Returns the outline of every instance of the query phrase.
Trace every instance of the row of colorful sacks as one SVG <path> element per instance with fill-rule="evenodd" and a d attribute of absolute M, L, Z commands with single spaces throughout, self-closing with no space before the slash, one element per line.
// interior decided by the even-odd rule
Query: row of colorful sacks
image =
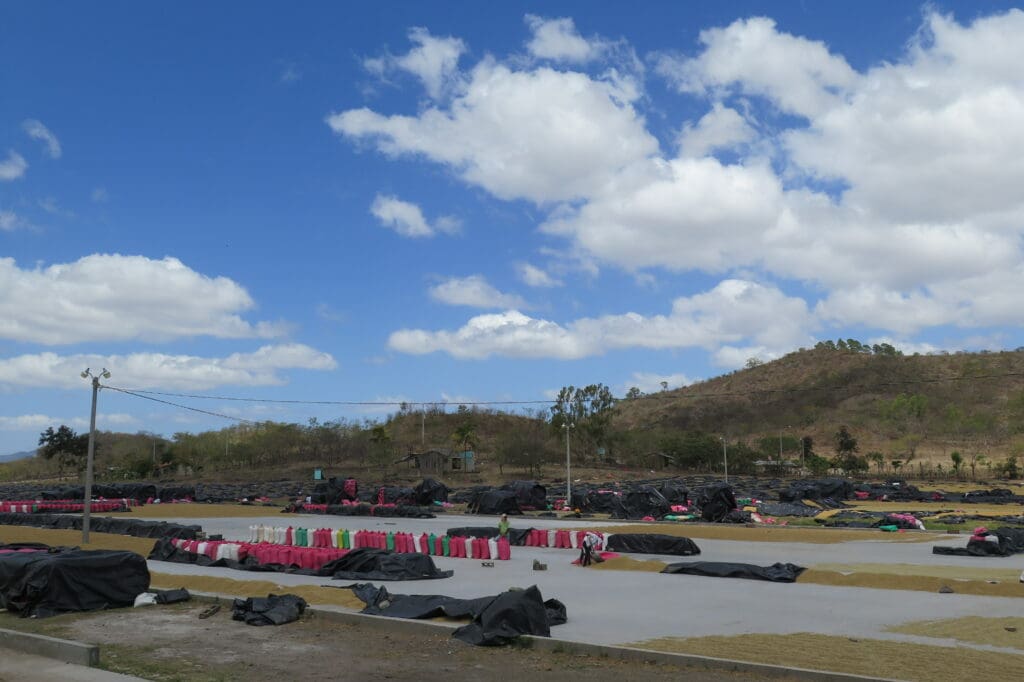
<path fill-rule="evenodd" d="M 401 553 L 421 553 L 459 558 L 493 559 L 506 560 L 510 558 L 510 544 L 506 538 L 477 538 L 451 537 L 426 533 L 422 534 L 361 530 L 353 533 L 345 529 L 311 529 L 254 525 L 249 527 L 249 544 L 268 543 L 288 546 L 322 548 L 353 549 L 364 547 L 384 549 Z"/>
<path fill-rule="evenodd" d="M 69 500 L 47 500 L 45 501 L 14 501 L 0 502 L 0 512 L 29 513 L 58 513 L 63 512 L 72 513 L 84 511 L 84 502 Z M 122 499 L 120 500 L 112 500 L 92 501 L 90 506 L 91 512 L 106 512 L 129 511 L 132 505 L 133 500 Z"/>
<path fill-rule="evenodd" d="M 558 530 L 530 529 L 526 536 L 525 541 L 525 546 L 576 549 L 582 547 L 584 536 L 589 535 L 597 536 L 601 543 L 594 548 L 606 551 L 609 535 L 595 531 L 581 530 Z"/>

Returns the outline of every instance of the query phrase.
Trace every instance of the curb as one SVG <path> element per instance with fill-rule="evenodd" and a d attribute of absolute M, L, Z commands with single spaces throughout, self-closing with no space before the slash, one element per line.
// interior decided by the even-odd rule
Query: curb
<path fill-rule="evenodd" d="M 99 647 L 70 640 L 61 639 L 42 635 L 6 629 L 0 629 L 0 647 L 16 650 L 23 653 L 47 657 L 66 663 L 91 667 L 99 665 Z"/>
<path fill-rule="evenodd" d="M 883 678 L 726 659 L 689 654 L 662 652 L 620 646 L 592 644 L 570 640 L 528 635 L 521 637 L 529 648 L 540 651 L 612 658 L 629 661 L 657 663 L 691 668 L 697 671 L 732 672 L 746 673 L 766 678 L 784 678 L 806 682 L 902 682 L 893 678 Z M 459 626 L 420 620 L 395 618 L 313 607 L 305 610 L 306 615 L 332 622 L 389 631 L 395 633 L 422 634 L 426 633 L 449 634 Z M 195 600 L 206 601 L 217 599 L 235 599 L 227 596 L 189 591 Z"/>

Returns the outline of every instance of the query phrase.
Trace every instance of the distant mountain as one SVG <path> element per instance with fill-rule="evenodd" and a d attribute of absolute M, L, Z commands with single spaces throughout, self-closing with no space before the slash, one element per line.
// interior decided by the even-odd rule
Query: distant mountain
<path fill-rule="evenodd" d="M 35 451 L 22 451 L 4 455 L 0 455 L 0 462 L 7 462 L 32 457 L 36 454 Z"/>

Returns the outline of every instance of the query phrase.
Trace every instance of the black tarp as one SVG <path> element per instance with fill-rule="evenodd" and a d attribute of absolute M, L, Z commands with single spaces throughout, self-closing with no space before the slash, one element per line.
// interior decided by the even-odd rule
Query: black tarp
<path fill-rule="evenodd" d="M 487 526 L 483 527 L 465 527 L 449 528 L 446 533 L 450 537 L 471 537 L 494 538 L 499 536 L 498 530 L 496 526 Z M 510 545 L 517 546 L 525 546 L 527 537 L 533 528 L 528 528 L 522 529 L 509 527 L 507 536 Z"/>
<path fill-rule="evenodd" d="M 750 564 L 723 562 L 711 562 L 701 561 L 670 564 L 660 572 L 671 574 L 685 574 L 712 577 L 740 578 L 792 583 L 806 568 L 789 563 L 776 563 L 770 566 L 759 566 Z"/>
<path fill-rule="evenodd" d="M 688 505 L 689 489 L 685 484 L 679 481 L 666 481 L 660 485 L 659 490 L 663 497 L 672 505 Z"/>
<path fill-rule="evenodd" d="M 232 618 L 253 626 L 274 625 L 281 625 L 298 620 L 307 606 L 307 602 L 300 597 L 291 594 L 279 595 L 269 594 L 266 598 L 256 597 L 234 600 Z"/>
<path fill-rule="evenodd" d="M 490 489 L 478 493 L 468 506 L 468 512 L 479 514 L 522 514 L 515 491 Z"/>
<path fill-rule="evenodd" d="M 933 546 L 933 553 L 943 555 L 978 556 L 1010 556 L 1024 551 L 1024 529 L 1004 527 L 1000 527 L 988 532 L 998 538 L 998 543 L 982 540 L 969 539 L 966 547 L 962 548 Z"/>
<path fill-rule="evenodd" d="M 316 484 L 310 497 L 312 503 L 333 505 L 341 504 L 343 500 L 354 501 L 358 499 L 358 484 L 355 478 L 349 477 L 344 479 L 336 477 L 330 477 L 327 481 L 323 481 Z"/>
<path fill-rule="evenodd" d="M 720 482 L 705 486 L 700 493 L 697 504 L 701 511 L 701 515 L 704 520 L 714 522 L 724 521 L 730 512 L 737 508 L 737 505 L 732 486 L 727 483 Z"/>
<path fill-rule="evenodd" d="M 423 506 L 429 506 L 435 503 L 443 503 L 448 501 L 449 489 L 445 484 L 430 478 L 424 478 L 413 490 L 415 504 Z"/>
<path fill-rule="evenodd" d="M 48 550 L 43 551 L 0 553 L 0 607 L 25 617 L 47 617 L 66 612 L 87 611 L 132 606 L 137 596 L 149 588 L 150 576 L 144 557 L 133 552 L 100 550 L 91 551 L 63 548 Z"/>
<path fill-rule="evenodd" d="M 612 518 L 640 519 L 646 517 L 660 518 L 671 512 L 670 505 L 663 495 L 653 485 L 643 485 L 626 493 L 621 498 L 621 509 L 617 509 L 612 512 Z"/>
<path fill-rule="evenodd" d="M 521 635 L 550 636 L 550 627 L 567 622 L 565 605 L 554 599 L 544 600 L 536 586 L 521 590 L 510 590 L 498 595 L 471 599 L 462 599 L 438 595 L 391 595 L 384 587 L 378 588 L 370 584 L 357 584 L 349 587 L 367 605 L 361 613 L 383 616 L 421 619 L 445 616 L 457 618 L 471 617 L 473 622 L 455 631 L 452 636 L 475 645 L 504 645 Z"/>
<path fill-rule="evenodd" d="M 608 537 L 607 546 L 608 551 L 632 553 L 659 554 L 684 556 L 700 555 L 700 549 L 690 538 L 660 534 L 613 534 Z"/>
<path fill-rule="evenodd" d="M 187 525 L 130 518 L 105 517 L 92 515 L 90 519 L 90 531 L 149 538 L 169 537 L 185 539 L 195 539 L 202 530 L 200 525 Z M 0 525 L 12 525 L 51 529 L 70 530 L 81 530 L 83 517 L 61 514 L 35 514 L 4 512 L 0 514 Z"/>
<path fill-rule="evenodd" d="M 542 510 L 547 509 L 546 488 L 535 481 L 515 481 L 502 485 L 499 490 L 510 491 L 514 493 L 520 510 Z"/>
<path fill-rule="evenodd" d="M 756 505 L 760 514 L 772 516 L 787 516 L 812 517 L 822 512 L 822 509 L 798 502 L 760 502 Z"/>
<path fill-rule="evenodd" d="M 361 548 L 350 551 L 344 556 L 326 564 L 319 569 L 304 569 L 293 565 L 273 564 L 259 564 L 253 557 L 247 557 L 241 561 L 226 559 L 212 559 L 205 555 L 188 552 L 176 547 L 169 539 L 159 539 L 148 557 L 149 560 L 194 564 L 205 567 L 219 567 L 256 572 L 274 572 L 352 580 L 411 580 L 447 578 L 453 575 L 453 571 L 439 571 L 430 556 L 418 553 L 398 553 L 372 548 Z"/>
<path fill-rule="evenodd" d="M 320 570 L 319 575 L 329 575 L 334 579 L 361 580 L 386 580 L 393 581 L 449 578 L 454 574 L 451 570 L 438 570 L 430 555 L 419 553 L 396 553 L 374 548 L 358 548 L 339 558 L 324 565 Z"/>
<path fill-rule="evenodd" d="M 415 494 L 412 488 L 400 486 L 378 486 L 376 497 L 372 500 L 379 505 L 393 504 L 402 506 L 415 504 Z"/>
<path fill-rule="evenodd" d="M 802 481 L 791 484 L 790 489 L 779 491 L 779 499 L 783 502 L 796 502 L 803 499 L 820 500 L 831 500 L 840 501 L 848 499 L 853 496 L 854 486 L 850 481 L 844 479 L 832 478 L 813 481 Z"/>

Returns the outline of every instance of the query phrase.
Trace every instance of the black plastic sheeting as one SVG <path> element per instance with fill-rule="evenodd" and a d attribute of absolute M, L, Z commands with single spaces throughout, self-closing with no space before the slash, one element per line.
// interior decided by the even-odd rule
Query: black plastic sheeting
<path fill-rule="evenodd" d="M 736 509 L 737 505 L 732 486 L 723 482 L 708 485 L 703 488 L 698 499 L 698 505 L 701 510 L 702 517 L 705 521 L 718 522 L 725 521 L 729 514 Z"/>
<path fill-rule="evenodd" d="M 337 560 L 328 563 L 319 569 L 304 569 L 293 565 L 273 564 L 260 564 L 251 556 L 239 561 L 227 559 L 212 559 L 205 555 L 188 552 L 176 547 L 169 539 L 159 539 L 147 558 L 151 560 L 191 564 L 206 567 L 217 567 L 256 572 L 272 572 L 351 580 L 415 580 L 448 578 L 454 572 L 438 570 L 429 555 L 417 553 L 396 553 L 374 548 L 362 548 L 353 550 Z"/>
<path fill-rule="evenodd" d="M 320 570 L 320 575 L 329 575 L 334 579 L 363 580 L 387 580 L 392 581 L 407 580 L 438 579 L 451 577 L 454 572 L 450 570 L 439 570 L 429 555 L 418 553 L 396 553 L 374 548 L 358 548 L 339 558 L 324 565 Z"/>
<path fill-rule="evenodd" d="M 149 589 L 150 575 L 144 557 L 132 552 L 103 550 L 87 551 L 74 548 L 46 548 L 39 551 L 0 553 L 0 606 L 23 617 L 48 617 L 67 612 L 87 611 L 132 606 L 137 596 Z M 26 548 L 25 545 L 0 545 L 0 549 Z"/>
<path fill-rule="evenodd" d="M 646 517 L 660 518 L 671 512 L 670 504 L 657 488 L 651 485 L 642 485 L 638 489 L 627 492 L 620 499 L 622 505 L 611 513 L 611 518 L 617 518 L 640 519 Z"/>
<path fill-rule="evenodd" d="M 770 566 L 759 566 L 750 564 L 723 562 L 710 562 L 702 561 L 670 564 L 660 572 L 671 574 L 683 574 L 714 577 L 739 578 L 791 583 L 796 581 L 797 578 L 806 568 L 789 563 L 776 563 Z"/>
<path fill-rule="evenodd" d="M 496 526 L 486 526 L 482 527 L 465 527 L 449 528 L 446 533 L 450 537 L 470 537 L 493 538 L 499 537 L 499 533 Z M 529 528 L 522 529 L 509 527 L 507 536 L 510 545 L 517 546 L 525 546 L 527 537 L 533 529 Z"/>
<path fill-rule="evenodd" d="M 998 538 L 998 543 L 981 540 L 970 539 L 965 548 L 945 547 L 937 546 L 933 547 L 933 553 L 943 555 L 974 556 L 1010 556 L 1024 552 L 1024 529 L 1004 527 L 1000 527 L 988 532 Z"/>
<path fill-rule="evenodd" d="M 316 484 L 313 492 L 310 496 L 312 502 L 319 504 L 340 504 L 343 500 L 354 501 L 358 499 L 358 484 L 356 479 L 350 477 L 342 479 L 337 477 L 332 477 L 327 480 Z"/>
<path fill-rule="evenodd" d="M 659 554 L 683 556 L 693 556 L 701 553 L 699 547 L 689 538 L 659 534 L 613 534 L 608 537 L 607 546 L 608 551 L 632 553 Z"/>
<path fill-rule="evenodd" d="M 784 516 L 811 517 L 815 516 L 823 511 L 821 508 L 815 507 L 798 502 L 761 502 L 756 505 L 760 514 L 772 516 Z"/>
<path fill-rule="evenodd" d="M 202 530 L 201 526 L 142 520 L 133 518 L 116 518 L 90 515 L 90 531 L 146 538 L 167 537 L 185 539 L 195 539 Z M 28 526 L 47 529 L 82 530 L 82 517 L 59 514 L 34 514 L 5 512 L 0 514 L 0 525 Z"/>
<path fill-rule="evenodd" d="M 448 501 L 449 489 L 445 484 L 430 478 L 425 478 L 413 489 L 415 505 L 428 506 L 438 502 L 443 503 Z"/>
<path fill-rule="evenodd" d="M 367 605 L 361 613 L 399 618 L 422 619 L 444 616 L 457 618 L 471 617 L 473 622 L 454 631 L 453 636 L 470 644 L 490 646 L 507 644 L 522 635 L 550 636 L 550 627 L 567 622 L 566 608 L 560 601 L 553 599 L 545 601 L 536 585 L 522 590 L 509 590 L 498 595 L 471 599 L 463 599 L 439 595 L 391 595 L 382 587 L 378 588 L 371 584 L 357 584 L 349 587 Z"/>
<path fill-rule="evenodd" d="M 520 509 L 525 510 L 542 510 L 547 509 L 547 493 L 546 488 L 535 481 L 514 481 L 501 486 L 499 490 L 509 491 L 514 493 Z"/>
<path fill-rule="evenodd" d="M 521 515 L 522 513 L 515 491 L 491 489 L 478 492 L 468 506 L 468 512 L 478 514 L 508 514 Z"/>
<path fill-rule="evenodd" d="M 795 502 L 803 499 L 820 500 L 834 500 L 839 501 L 848 499 L 853 496 L 854 486 L 850 481 L 843 479 L 822 479 L 815 481 L 802 481 L 792 483 L 789 489 L 779 492 L 779 499 L 783 502 Z"/>
<path fill-rule="evenodd" d="M 101 484 L 95 484 L 92 489 L 92 495 L 96 498 L 116 499 L 121 498 L 134 499 L 144 504 L 149 498 L 165 500 L 182 499 L 196 499 L 196 491 L 194 486 L 159 486 L 148 483 L 126 483 L 117 485 Z M 72 486 L 41 492 L 40 497 L 45 500 L 79 500 L 84 499 L 84 486 Z"/>
<path fill-rule="evenodd" d="M 292 594 L 278 595 L 270 594 L 267 598 L 255 597 L 234 600 L 232 618 L 253 626 L 280 625 L 298 620 L 307 607 L 307 602 L 302 598 Z"/>

